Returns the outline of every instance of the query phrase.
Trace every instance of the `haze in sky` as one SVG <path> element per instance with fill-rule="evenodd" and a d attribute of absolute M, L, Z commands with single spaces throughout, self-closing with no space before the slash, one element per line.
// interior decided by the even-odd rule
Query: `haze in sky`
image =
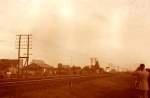
<path fill-rule="evenodd" d="M 0 58 L 17 58 L 17 51 L 15 48 L 15 44 L 16 34 L 27 34 L 29 33 L 33 35 L 33 41 L 32 58 L 37 59 L 41 59 L 45 60 L 48 64 L 53 65 L 57 65 L 58 62 L 62 62 L 64 64 L 73 64 L 82 66 L 90 63 L 90 57 L 98 57 L 98 58 L 103 66 L 107 66 L 108 63 L 113 63 L 114 65 L 118 65 L 124 67 L 135 68 L 136 64 L 143 63 L 150 67 L 150 16 L 150 0 L 86 0 L 1 0 L 0 3 L 0 51 Z"/>

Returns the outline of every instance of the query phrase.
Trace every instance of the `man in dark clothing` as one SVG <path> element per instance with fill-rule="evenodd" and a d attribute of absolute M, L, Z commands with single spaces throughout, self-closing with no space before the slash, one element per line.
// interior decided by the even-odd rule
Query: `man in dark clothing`
<path fill-rule="evenodd" d="M 150 69 L 146 69 L 149 73 L 148 83 L 149 85 L 149 89 L 150 87 Z M 148 98 L 150 98 L 150 89 L 148 92 Z"/>

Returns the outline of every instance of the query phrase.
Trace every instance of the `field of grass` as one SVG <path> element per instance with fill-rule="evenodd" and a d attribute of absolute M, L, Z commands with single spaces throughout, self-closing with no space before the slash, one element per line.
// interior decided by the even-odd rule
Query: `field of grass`
<path fill-rule="evenodd" d="M 23 92 L 20 94 L 7 98 L 133 98 L 132 94 L 133 94 L 130 88 L 131 76 L 130 74 L 118 73 L 120 74 L 113 74 L 112 76 L 108 77 L 103 77 L 95 79 L 84 81 L 77 82 L 73 82 L 71 86 L 69 85 L 63 85 L 54 87 L 42 88 L 27 92 Z"/>

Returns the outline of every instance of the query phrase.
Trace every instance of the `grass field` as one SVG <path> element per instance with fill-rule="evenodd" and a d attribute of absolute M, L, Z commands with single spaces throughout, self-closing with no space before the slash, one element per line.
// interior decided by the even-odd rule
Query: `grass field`
<path fill-rule="evenodd" d="M 61 85 L 57 83 L 52 86 L 47 86 L 49 85 L 45 84 L 46 86 L 37 87 L 37 88 L 33 86 L 29 90 L 25 90 L 17 91 L 16 92 L 11 94 L 11 92 L 7 93 L 5 97 L 0 97 L 1 98 L 134 98 L 134 93 L 130 87 L 131 87 L 132 78 L 131 74 L 127 73 L 115 73 L 117 74 L 112 74 L 108 76 L 110 77 L 101 77 L 87 80 L 81 81 L 72 81 L 72 84 L 70 85 L 67 83 L 62 83 Z"/>
<path fill-rule="evenodd" d="M 5 97 L 8 98 L 133 98 L 133 93 L 130 88 L 131 80 L 131 75 L 126 73 L 119 73 L 117 74 L 112 74 L 111 76 L 107 77 L 103 77 L 95 79 L 84 81 L 77 82 L 73 82 L 71 86 L 69 85 L 63 85 L 51 87 L 35 89 L 31 91 L 22 92 L 13 96 Z"/>

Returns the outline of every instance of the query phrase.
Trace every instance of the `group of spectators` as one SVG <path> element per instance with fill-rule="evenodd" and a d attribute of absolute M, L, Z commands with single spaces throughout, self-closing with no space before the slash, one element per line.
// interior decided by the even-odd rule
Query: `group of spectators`
<path fill-rule="evenodd" d="M 140 65 L 136 70 L 134 73 L 135 78 L 134 82 L 134 86 L 136 93 L 136 98 L 150 98 L 150 90 L 149 92 L 150 85 L 149 87 L 150 83 L 150 70 L 146 69 L 145 68 L 145 64 L 140 64 Z"/>

